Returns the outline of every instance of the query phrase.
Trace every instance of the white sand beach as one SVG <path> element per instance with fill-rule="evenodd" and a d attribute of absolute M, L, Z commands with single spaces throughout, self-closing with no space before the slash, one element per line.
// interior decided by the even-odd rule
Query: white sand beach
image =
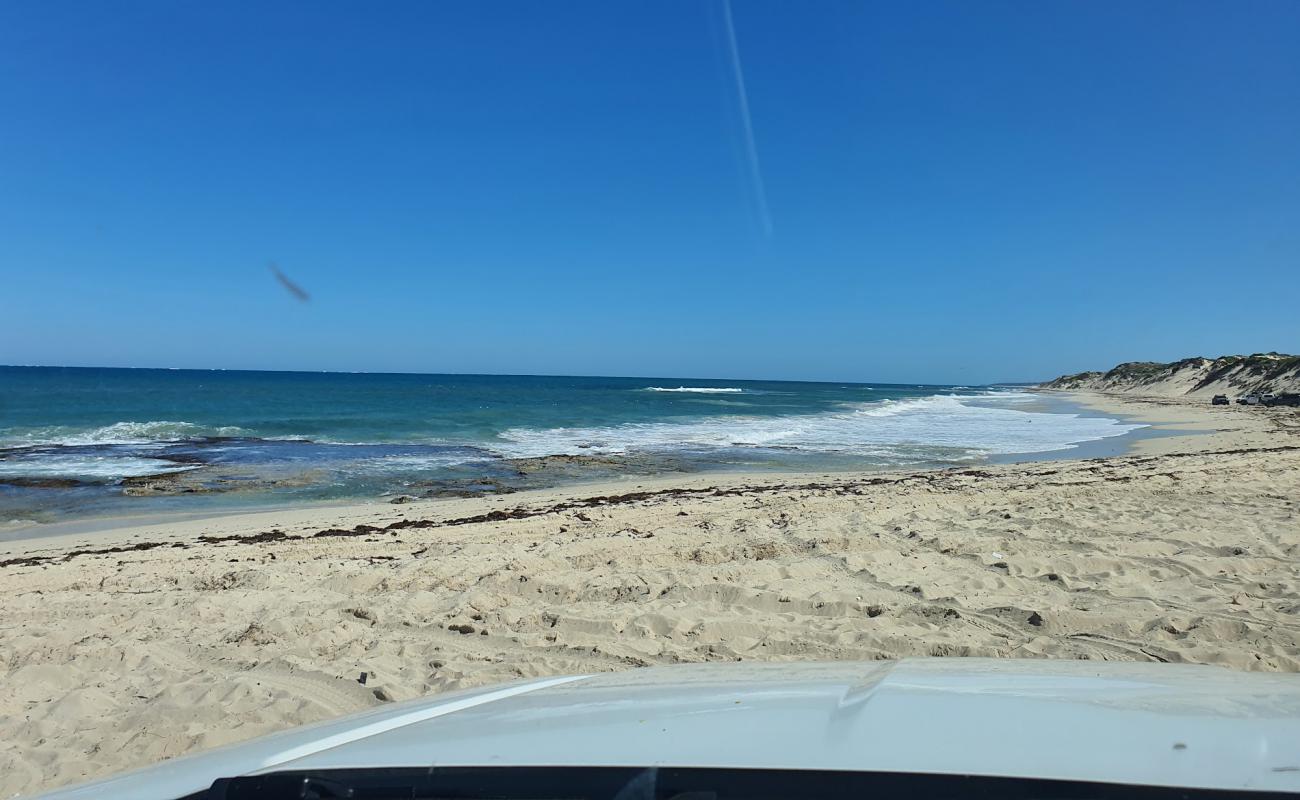
<path fill-rule="evenodd" d="M 0 543 L 0 795 L 34 792 L 399 699 L 530 676 L 613 670 L 676 662 L 978 656 L 1193 662 L 1244 670 L 1300 671 L 1300 416 L 1294 410 L 1209 406 L 1203 401 L 1079 395 L 1079 402 L 1188 434 L 1138 439 L 1130 455 L 1090 460 L 1056 460 L 911 473 L 674 476 L 484 498 L 278 511 Z"/>

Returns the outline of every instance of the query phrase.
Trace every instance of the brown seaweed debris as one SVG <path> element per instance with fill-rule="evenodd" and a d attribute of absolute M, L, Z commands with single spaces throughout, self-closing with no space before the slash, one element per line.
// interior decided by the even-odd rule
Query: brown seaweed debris
<path fill-rule="evenodd" d="M 138 551 L 146 551 L 164 547 L 179 548 L 187 548 L 191 545 L 181 542 L 141 542 L 128 545 L 123 545 L 104 548 L 90 548 L 73 550 L 57 556 L 26 556 L 0 561 L 0 567 L 41 565 L 53 562 L 66 562 L 80 555 L 102 555 Z"/>
<path fill-rule="evenodd" d="M 532 508 L 522 506 L 452 519 L 404 519 L 382 526 L 359 524 L 350 529 L 330 528 L 303 535 L 291 535 L 275 530 L 248 535 L 199 536 L 200 543 L 256 544 L 268 542 L 288 542 L 319 538 L 366 536 L 386 533 L 395 535 L 398 530 L 454 527 L 472 524 L 501 522 L 553 515 L 569 511 L 689 497 L 730 497 L 785 492 L 826 492 L 844 496 L 862 494 L 867 487 L 923 481 L 940 490 L 961 488 L 962 482 L 948 483 L 953 479 L 963 478 L 983 480 L 999 477 L 995 473 L 980 469 L 950 469 L 895 476 L 884 476 L 838 482 L 814 482 L 798 484 L 768 484 L 748 486 L 685 488 L 673 488 L 580 498 Z M 26 556 L 0 561 L 0 567 L 41 565 L 52 562 L 65 562 L 80 555 L 96 555 L 168 547 L 189 547 L 182 542 L 143 542 L 132 545 L 99 549 L 80 549 L 56 556 Z M 1089 460 L 1100 466 L 1111 464 L 1134 465 L 1200 456 L 1254 452 L 1276 452 L 1300 450 L 1300 446 L 1285 445 L 1265 448 L 1244 448 L 1210 452 L 1165 454 L 1159 457 L 1119 457 Z M 1102 475 L 1100 481 L 1131 480 L 1128 476 Z"/>

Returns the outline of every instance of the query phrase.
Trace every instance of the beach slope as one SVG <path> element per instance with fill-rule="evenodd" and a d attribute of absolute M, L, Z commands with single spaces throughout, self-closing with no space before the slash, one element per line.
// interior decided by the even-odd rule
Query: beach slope
<path fill-rule="evenodd" d="M 399 699 L 519 678 L 681 662 L 953 656 L 1036 657 L 1205 663 L 1245 670 L 1300 670 L 1300 442 L 1291 410 L 1156 404 L 1093 397 L 1135 419 L 1169 420 L 1200 433 L 1151 439 L 1131 455 L 894 474 L 683 476 L 477 499 L 275 512 L 5 543 L 0 558 L 0 794 L 35 791 Z"/>

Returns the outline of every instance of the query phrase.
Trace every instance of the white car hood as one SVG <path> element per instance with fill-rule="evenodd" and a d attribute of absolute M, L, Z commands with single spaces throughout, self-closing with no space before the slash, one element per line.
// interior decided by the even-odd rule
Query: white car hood
<path fill-rule="evenodd" d="M 391 767 L 510 766 L 657 766 L 909 772 L 1074 780 L 1215 789 L 1300 791 L 1300 678 L 1197 666 L 1036 660 L 920 659 L 895 662 L 705 664 L 519 682 L 489 689 L 433 696 L 186 757 L 114 778 L 46 795 L 62 799 L 114 796 L 169 800 L 204 788 L 217 778 L 286 770 Z"/>

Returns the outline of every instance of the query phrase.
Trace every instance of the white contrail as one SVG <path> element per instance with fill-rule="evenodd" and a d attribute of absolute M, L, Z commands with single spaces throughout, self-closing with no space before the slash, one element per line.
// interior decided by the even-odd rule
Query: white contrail
<path fill-rule="evenodd" d="M 761 173 L 741 61 L 739 55 L 732 14 L 730 0 L 721 0 L 723 12 L 727 46 L 736 83 L 741 120 L 744 131 L 746 152 L 751 181 L 761 222 L 765 236 L 770 237 L 772 233 L 772 222 L 767 203 L 764 185 Z"/>

